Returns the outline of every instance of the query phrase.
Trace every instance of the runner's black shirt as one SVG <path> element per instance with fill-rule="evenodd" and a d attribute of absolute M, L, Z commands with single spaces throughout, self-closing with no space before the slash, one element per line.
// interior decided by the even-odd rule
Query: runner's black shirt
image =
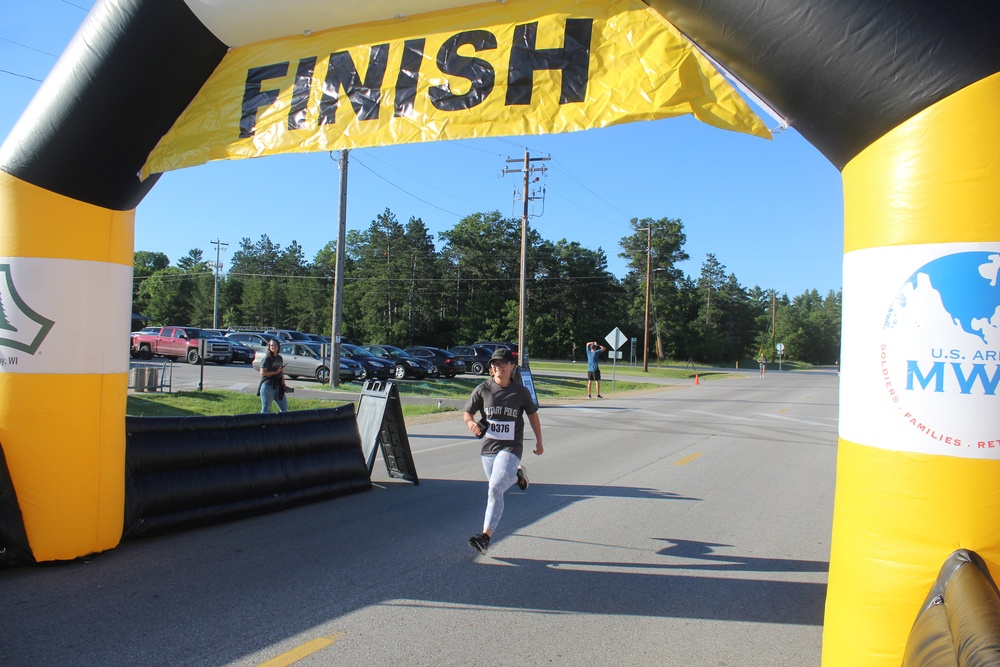
<path fill-rule="evenodd" d="M 465 412 L 475 415 L 478 411 L 488 423 L 489 428 L 483 439 L 481 455 L 494 455 L 503 450 L 510 451 L 521 460 L 523 454 L 524 414 L 534 414 L 537 410 L 530 393 L 522 384 L 513 381 L 506 387 L 502 387 L 491 378 L 482 383 L 474 389 L 464 408 Z"/>

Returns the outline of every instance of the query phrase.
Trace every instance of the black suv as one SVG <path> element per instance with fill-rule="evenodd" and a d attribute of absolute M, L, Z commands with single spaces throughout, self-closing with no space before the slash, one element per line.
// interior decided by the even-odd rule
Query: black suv
<path fill-rule="evenodd" d="M 451 347 L 448 351 L 457 358 L 465 362 L 468 372 L 478 375 L 483 375 L 488 373 L 488 363 L 492 355 L 492 349 L 486 346 L 472 345 Z"/>
<path fill-rule="evenodd" d="M 508 349 L 511 351 L 514 358 L 515 364 L 519 364 L 519 348 L 518 344 L 502 342 L 491 342 L 481 341 L 474 344 L 476 346 L 482 346 L 490 349 L 491 353 L 499 347 Z"/>

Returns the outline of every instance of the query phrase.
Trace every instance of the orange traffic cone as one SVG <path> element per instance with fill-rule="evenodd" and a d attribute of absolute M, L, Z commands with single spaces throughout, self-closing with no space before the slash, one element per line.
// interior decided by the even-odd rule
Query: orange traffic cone
<path fill-rule="evenodd" d="M 694 384 L 696 385 L 700 385 L 699 377 L 698 374 L 696 374 Z"/>

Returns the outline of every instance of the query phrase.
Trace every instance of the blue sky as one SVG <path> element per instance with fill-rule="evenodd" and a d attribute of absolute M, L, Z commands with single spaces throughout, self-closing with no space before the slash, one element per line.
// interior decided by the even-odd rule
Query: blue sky
<path fill-rule="evenodd" d="M 468 140 L 356 150 L 350 152 L 347 229 L 364 229 L 388 207 L 402 223 L 419 216 L 433 234 L 451 228 L 460 218 L 473 212 L 494 210 L 519 219 L 522 204 L 513 197 L 521 185 L 521 175 L 501 175 L 509 159 L 522 160 L 526 148 L 533 157 L 551 157 L 539 186 L 545 186 L 544 205 L 537 201 L 530 224 L 549 240 L 567 239 L 606 252 L 609 270 L 620 278 L 628 272 L 617 242 L 630 231 L 630 218 L 679 218 L 684 222 L 690 259 L 680 267 L 694 278 L 710 252 L 746 287 L 758 286 L 794 296 L 814 287 L 822 294 L 842 288 L 843 208 L 841 174 L 792 128 L 769 141 L 716 129 L 686 117 L 559 135 Z M 339 154 L 317 153 L 215 163 L 165 174 L 136 210 L 135 249 L 164 252 L 175 262 L 196 246 L 214 260 L 214 239 L 230 243 L 221 256 L 224 267 L 244 236 L 256 242 L 263 233 L 284 247 L 295 239 L 310 258 L 337 234 Z M 0 0 L 0 136 L 5 138 L 93 4 L 90 0 Z M 762 114 L 770 128 L 777 122 Z"/>

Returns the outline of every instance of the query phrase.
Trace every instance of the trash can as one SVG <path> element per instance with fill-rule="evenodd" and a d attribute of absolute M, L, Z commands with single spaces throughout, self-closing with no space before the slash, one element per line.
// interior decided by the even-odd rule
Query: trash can
<path fill-rule="evenodd" d="M 131 371 L 130 386 L 137 392 L 146 392 L 146 368 L 132 368 Z"/>
<path fill-rule="evenodd" d="M 144 383 L 146 392 L 157 392 L 159 389 L 159 373 L 157 368 L 147 368 L 145 371 L 145 381 Z"/>

